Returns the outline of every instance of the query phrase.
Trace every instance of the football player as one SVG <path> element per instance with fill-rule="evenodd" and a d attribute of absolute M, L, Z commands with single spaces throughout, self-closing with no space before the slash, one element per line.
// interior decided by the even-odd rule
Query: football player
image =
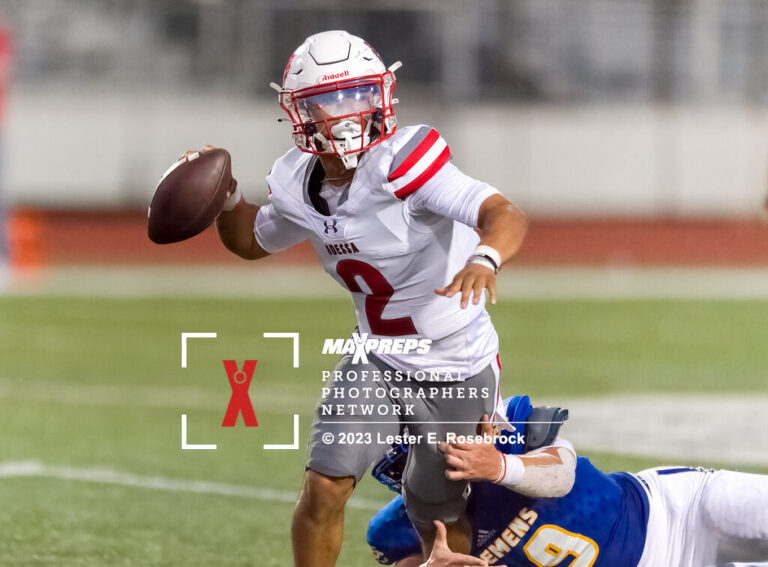
<path fill-rule="evenodd" d="M 481 415 L 493 412 L 498 396 L 498 338 L 485 307 L 486 291 L 492 303 L 496 300 L 495 280 L 498 269 L 519 250 L 526 231 L 526 217 L 493 187 L 469 177 L 452 164 L 449 145 L 435 129 L 425 125 L 398 127 L 393 107 L 396 63 L 387 68 L 378 53 L 360 38 L 343 31 L 328 31 L 311 36 L 290 56 L 281 85 L 271 84 L 279 93 L 279 103 L 290 119 L 295 147 L 276 160 L 267 178 L 271 203 L 261 207 L 245 202 L 238 190 L 230 196 L 216 222 L 220 238 L 227 248 L 245 259 L 259 259 L 309 239 L 326 271 L 352 294 L 360 335 L 381 346 L 364 359 L 347 354 L 341 358 L 313 422 L 304 485 L 294 516 L 292 532 L 295 563 L 299 566 L 324 567 L 333 565 L 341 547 L 344 505 L 358 480 L 399 434 L 404 422 L 419 439 L 410 449 L 404 477 L 403 495 L 411 522 L 418 527 L 429 552 L 436 518 L 448 525 L 449 540 L 454 549 L 469 551 L 470 528 L 464 518 L 466 482 L 446 479 L 444 459 L 430 439 L 443 439 L 448 432 L 472 433 Z M 364 383 L 378 393 L 374 414 L 354 410 L 360 385 L 346 376 L 395 376 L 406 379 Z M 406 345 L 427 344 L 430 350 L 402 348 Z"/>
<path fill-rule="evenodd" d="M 556 435 L 566 415 L 558 408 L 532 408 L 527 396 L 506 399 L 506 418 L 524 431 L 522 442 L 446 444 L 441 446 L 450 469 L 445 474 L 451 478 L 473 480 L 467 511 L 474 532 L 471 557 L 452 552 L 442 536 L 435 543 L 431 559 L 423 565 L 431 567 L 504 565 L 508 567 L 559 566 L 588 567 L 713 567 L 722 538 L 768 543 L 768 476 L 681 467 L 656 468 L 638 473 L 602 473 L 585 458 L 577 457 L 571 444 Z M 418 536 L 406 517 L 399 495 L 370 521 L 367 539 L 380 563 L 405 567 L 419 567 L 423 562 Z M 397 492 L 406 448 L 401 446 L 389 452 L 374 468 L 374 477 Z M 487 421 L 480 426 L 489 436 L 495 432 Z M 766 546 L 754 560 L 768 561 Z M 755 566 L 768 566 L 767 562 L 731 565 Z"/>

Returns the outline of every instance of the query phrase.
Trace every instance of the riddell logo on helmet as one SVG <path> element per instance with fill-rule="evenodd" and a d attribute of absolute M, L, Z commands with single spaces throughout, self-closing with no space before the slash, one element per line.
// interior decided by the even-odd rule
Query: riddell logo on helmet
<path fill-rule="evenodd" d="M 328 81 L 345 77 L 349 77 L 349 72 L 350 71 L 346 70 L 344 71 L 339 73 L 327 75 L 323 75 L 320 79 L 320 81 Z"/>

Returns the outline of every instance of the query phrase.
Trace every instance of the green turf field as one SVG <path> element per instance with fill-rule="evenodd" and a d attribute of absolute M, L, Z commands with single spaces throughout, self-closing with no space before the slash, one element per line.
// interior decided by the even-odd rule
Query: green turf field
<path fill-rule="evenodd" d="M 353 312 L 348 300 L 223 300 L 75 299 L 34 297 L 0 299 L 0 463 L 32 462 L 50 466 L 104 469 L 168 479 L 206 481 L 272 490 L 265 495 L 245 496 L 197 493 L 35 476 L 0 478 L 0 565 L 233 565 L 286 566 L 291 564 L 289 528 L 293 505 L 287 498 L 300 488 L 309 418 L 320 387 L 320 370 L 332 367 L 334 358 L 319 354 L 324 337 L 346 337 L 353 325 Z M 549 301 L 504 302 L 490 309 L 501 336 L 504 392 L 548 396 L 598 396 L 619 393 L 697 392 L 768 393 L 768 301 Z M 230 392 L 221 359 L 259 359 L 250 392 L 260 427 L 220 427 Z M 389 493 L 367 478 L 357 490 L 357 506 L 347 512 L 345 544 L 338 566 L 374 565 L 364 541 L 365 527 L 376 503 L 388 501 Z M 592 459 L 609 470 L 642 468 L 662 461 L 605 453 Z M 262 332 L 298 331 L 301 335 L 301 368 L 291 368 L 291 341 L 262 339 Z M 191 341 L 187 369 L 180 369 L 180 332 L 216 331 L 219 339 Z M 301 451 L 263 451 L 263 443 L 291 443 L 292 414 L 301 414 Z M 180 451 L 180 413 L 188 413 L 190 443 L 218 443 L 218 451 Z"/>

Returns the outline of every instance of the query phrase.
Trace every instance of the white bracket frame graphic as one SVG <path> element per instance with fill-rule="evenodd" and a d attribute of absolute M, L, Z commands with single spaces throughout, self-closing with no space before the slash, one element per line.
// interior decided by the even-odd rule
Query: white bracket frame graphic
<path fill-rule="evenodd" d="M 293 341 L 293 368 L 299 368 L 299 332 L 265 332 L 263 334 L 264 338 L 291 338 Z"/>
<path fill-rule="evenodd" d="M 187 443 L 187 414 L 181 414 L 181 450 L 217 450 L 217 444 L 195 444 Z"/>
<path fill-rule="evenodd" d="M 217 332 L 181 332 L 181 368 L 187 368 L 187 354 L 188 350 L 187 343 L 188 339 L 193 338 L 217 338 Z M 300 364 L 299 355 L 299 332 L 263 332 L 264 338 L 290 338 L 293 342 L 293 367 L 298 369 Z M 217 450 L 217 444 L 193 444 L 187 442 L 187 414 L 181 414 L 181 450 Z M 292 444 L 263 444 L 264 450 L 299 450 L 299 414 L 293 414 L 293 440 Z"/>
<path fill-rule="evenodd" d="M 293 342 L 293 368 L 299 368 L 300 364 L 299 355 L 299 332 L 263 332 L 264 338 L 290 338 Z M 299 415 L 294 413 L 293 420 L 293 443 L 289 445 L 285 444 L 264 444 L 263 447 L 266 450 L 299 450 Z"/>
<path fill-rule="evenodd" d="M 293 444 L 264 444 L 263 446 L 264 450 L 299 450 L 299 415 L 294 413 L 293 418 Z"/>
<path fill-rule="evenodd" d="M 187 340 L 190 338 L 217 338 L 217 332 L 181 332 L 181 368 L 187 368 Z"/>
<path fill-rule="evenodd" d="M 187 342 L 189 338 L 217 338 L 217 332 L 181 332 L 181 368 L 187 368 Z M 195 444 L 187 443 L 187 414 L 181 414 L 181 450 L 217 450 L 217 444 Z"/>

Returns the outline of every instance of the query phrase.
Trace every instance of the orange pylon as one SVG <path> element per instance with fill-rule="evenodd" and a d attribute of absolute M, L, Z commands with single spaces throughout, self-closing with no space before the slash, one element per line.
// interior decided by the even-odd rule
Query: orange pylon
<path fill-rule="evenodd" d="M 26 209 L 22 208 L 13 210 L 10 215 L 7 230 L 9 248 L 10 264 L 13 271 L 27 271 L 40 269 L 44 265 L 42 223 L 42 216 L 40 212 L 33 209 Z"/>

